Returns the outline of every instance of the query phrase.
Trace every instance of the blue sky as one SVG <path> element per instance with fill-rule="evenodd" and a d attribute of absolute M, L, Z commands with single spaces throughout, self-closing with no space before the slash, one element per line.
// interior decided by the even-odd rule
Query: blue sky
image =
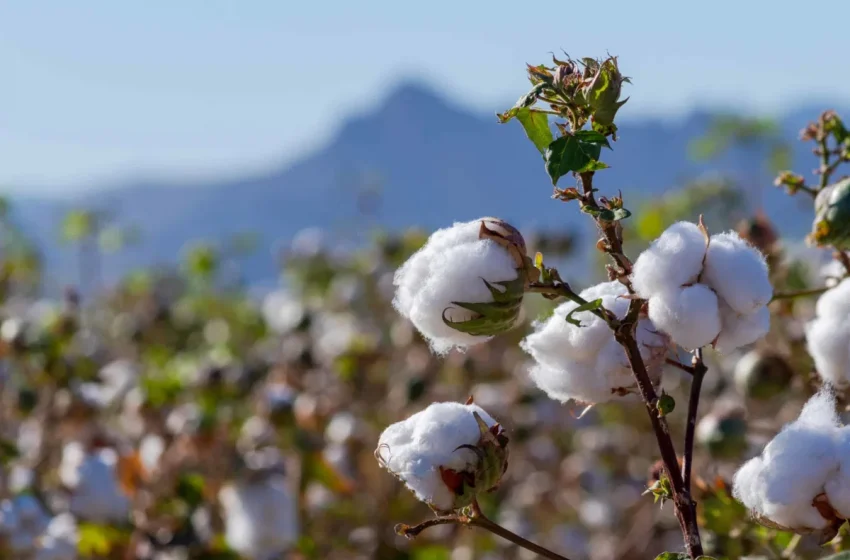
<path fill-rule="evenodd" d="M 390 86 L 404 78 L 420 77 L 460 103 L 485 113 L 512 102 L 526 89 L 523 63 L 545 61 L 549 52 L 564 49 L 575 56 L 617 54 L 626 73 L 635 80 L 624 116 L 679 115 L 696 106 L 736 106 L 765 113 L 777 112 L 801 102 L 832 102 L 850 99 L 850 64 L 846 60 L 846 38 L 832 22 L 850 21 L 850 3 L 845 0 L 670 2 L 601 1 L 597 2 L 438 1 L 418 2 L 148 0 L 144 2 L 0 0 L 0 185 L 7 192 L 65 194 L 96 188 L 132 177 L 165 177 L 186 180 L 250 172 L 288 162 L 327 139 L 344 116 L 377 104 Z"/>

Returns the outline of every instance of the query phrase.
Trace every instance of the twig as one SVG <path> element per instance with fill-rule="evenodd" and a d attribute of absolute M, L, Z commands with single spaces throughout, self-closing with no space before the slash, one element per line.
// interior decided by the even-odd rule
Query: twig
<path fill-rule="evenodd" d="M 776 293 L 771 300 L 771 302 L 779 300 L 792 299 L 801 297 L 816 296 L 822 294 L 831 288 L 827 287 L 821 287 L 819 288 Z"/>
<path fill-rule="evenodd" d="M 687 419 L 683 465 L 683 485 L 687 488 L 691 488 L 691 481 L 693 457 L 694 436 L 702 382 L 707 370 L 706 366 L 703 359 L 703 352 L 701 347 L 695 351 L 692 365 L 693 373 L 690 392 Z"/>
<path fill-rule="evenodd" d="M 532 283 L 526 288 L 526 292 L 538 293 L 551 296 L 564 297 L 580 305 L 588 304 L 589 302 L 573 291 L 568 283 L 557 280 L 551 283 Z M 590 312 L 602 319 L 608 323 L 615 318 L 608 310 L 602 309 L 591 309 Z"/>
<path fill-rule="evenodd" d="M 625 351 L 638 388 L 644 401 L 657 442 L 666 474 L 671 482 L 675 514 L 680 524 L 688 555 L 692 558 L 700 557 L 703 552 L 696 515 L 696 505 L 691 498 L 690 485 L 685 485 L 675 449 L 666 419 L 658 416 L 655 406 L 658 398 L 642 357 L 635 335 L 635 331 L 644 301 L 636 298 L 631 300 L 628 312 L 622 321 L 613 321 L 608 323 L 614 331 L 615 338 Z M 634 296 L 634 290 L 629 279 L 632 269 L 632 263 L 623 252 L 622 228 L 619 223 L 595 219 L 605 239 L 605 249 L 618 268 L 617 277 L 625 286 L 630 294 Z M 594 197 L 592 184 L 594 172 L 580 173 L 584 204 L 596 208 L 600 208 Z"/>
<path fill-rule="evenodd" d="M 667 357 L 666 362 L 667 364 L 675 367 L 691 375 L 694 375 L 695 371 L 693 367 L 683 364 L 677 360 L 672 359 Z"/>
<path fill-rule="evenodd" d="M 510 531 L 487 518 L 481 511 L 476 501 L 471 507 L 471 515 L 452 515 L 438 517 L 424 521 L 414 526 L 403 524 L 396 525 L 395 529 L 396 533 L 411 539 L 416 537 L 423 531 L 429 528 L 441 525 L 452 524 L 472 526 L 482 528 L 519 546 L 550 560 L 570 560 L 566 557 L 558 554 L 526 539 Z"/>

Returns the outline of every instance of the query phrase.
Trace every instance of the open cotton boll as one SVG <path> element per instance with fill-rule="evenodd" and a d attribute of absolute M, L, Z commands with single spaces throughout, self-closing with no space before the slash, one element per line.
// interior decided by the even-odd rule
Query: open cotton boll
<path fill-rule="evenodd" d="M 609 326 L 601 319 L 588 310 L 573 314 L 572 318 L 580 322 L 581 328 L 569 322 L 565 318 L 579 305 L 569 300 L 558 306 L 550 317 L 546 321 L 535 323 L 535 331 L 526 337 L 521 344 L 522 348 L 538 362 L 553 368 L 561 368 L 573 361 L 593 361 L 606 342 L 613 337 Z M 626 288 L 617 282 L 608 282 L 584 290 L 579 296 L 589 301 L 601 298 L 605 308 L 615 312 L 620 318 L 624 315 L 629 301 L 616 297 L 626 293 Z"/>
<path fill-rule="evenodd" d="M 764 449 L 762 455 L 751 460 L 742 467 L 734 477 L 733 495 L 757 515 L 793 530 L 817 530 L 825 527 L 827 522 L 812 504 L 815 497 L 824 492 L 825 483 L 838 471 L 839 461 L 836 445 L 839 423 L 835 408 L 835 400 L 829 392 L 823 390 L 808 401 L 797 420 L 787 425 Z"/>
<path fill-rule="evenodd" d="M 649 299 L 649 317 L 656 327 L 668 334 L 675 343 L 687 349 L 695 349 L 709 344 L 720 334 L 721 324 L 717 295 L 709 288 L 702 284 L 695 284 L 681 289 L 660 293 Z"/>
<path fill-rule="evenodd" d="M 551 398 L 565 403 L 571 400 L 583 403 L 600 403 L 610 401 L 615 395 L 609 380 L 604 376 L 598 375 L 593 365 L 576 362 L 564 363 L 558 369 L 539 364 L 532 367 L 529 371 L 530 376 L 536 386 L 542 390 Z M 623 387 L 628 385 L 630 380 L 626 379 L 624 383 L 618 386 Z"/>
<path fill-rule="evenodd" d="M 819 298 L 816 304 L 816 312 L 817 316 L 822 318 L 829 317 L 834 317 L 842 319 L 846 319 L 850 318 L 850 277 L 842 281 L 836 286 L 823 293 Z"/>
<path fill-rule="evenodd" d="M 807 324 L 806 329 L 807 349 L 814 360 L 816 369 L 821 378 L 840 387 L 847 386 L 850 381 L 850 320 L 846 319 L 842 320 L 830 317 L 815 318 Z"/>
<path fill-rule="evenodd" d="M 825 485 L 825 492 L 831 506 L 844 518 L 850 518 L 850 427 L 846 426 L 840 428 L 836 437 L 836 453 L 839 466 L 837 471 L 828 479 Z"/>
<path fill-rule="evenodd" d="M 762 338 L 770 330 L 770 313 L 767 307 L 762 307 L 753 313 L 745 315 L 740 314 L 725 304 L 720 304 L 721 329 L 720 334 L 715 344 L 715 349 L 722 353 L 726 353 L 738 348 L 752 343 Z"/>
<path fill-rule="evenodd" d="M 706 255 L 702 281 L 707 284 L 737 312 L 743 314 L 752 313 L 769 302 L 773 294 L 773 289 L 768 277 L 768 268 L 763 254 L 745 241 L 735 231 L 712 235 Z"/>
<path fill-rule="evenodd" d="M 455 488 L 451 488 L 443 475 L 443 471 L 452 470 L 452 478 L 461 478 L 478 474 L 479 458 L 477 452 L 460 446 L 478 446 L 482 438 L 482 431 L 473 413 L 477 413 L 487 427 L 492 428 L 497 422 L 478 405 L 444 402 L 434 404 L 404 420 L 391 425 L 381 434 L 375 454 L 382 466 L 401 480 L 420 499 L 439 511 L 449 511 L 467 504 L 458 504 L 459 496 Z M 477 491 L 485 491 L 493 486 L 479 482 Z"/>
<path fill-rule="evenodd" d="M 296 499 L 287 486 L 285 477 L 281 475 L 271 475 L 260 480 L 240 481 L 226 485 L 219 491 L 219 501 L 222 506 L 225 528 L 225 539 L 230 547 L 244 557 L 254 560 L 269 560 L 282 557 L 295 542 L 299 535 L 299 529 Z"/>
<path fill-rule="evenodd" d="M 634 265 L 632 277 L 632 283 L 635 290 L 640 296 L 647 299 L 660 292 L 675 290 L 686 284 L 694 282 L 701 271 L 706 249 L 706 238 L 696 224 L 683 221 L 669 226 L 638 258 Z"/>
<path fill-rule="evenodd" d="M 425 245 L 396 272 L 393 280 L 397 290 L 393 304 L 399 312 L 410 320 L 429 342 L 436 353 L 445 353 L 453 347 L 463 348 L 487 340 L 489 336 L 465 332 L 445 322 L 459 323 L 476 318 L 479 314 L 459 306 L 456 302 L 477 304 L 494 302 L 494 297 L 484 280 L 492 284 L 517 280 L 520 275 L 518 262 L 506 247 L 489 238 L 481 238 L 482 221 L 488 225 L 503 224 L 490 218 L 456 225 L 434 233 Z M 518 309 L 512 318 L 515 322 Z M 516 297 L 521 300 L 521 291 Z M 505 287 L 497 285 L 500 290 Z"/>

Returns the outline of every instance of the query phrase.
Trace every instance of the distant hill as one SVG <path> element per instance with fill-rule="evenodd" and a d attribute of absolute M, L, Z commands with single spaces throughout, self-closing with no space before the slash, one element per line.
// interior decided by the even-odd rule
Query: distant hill
<path fill-rule="evenodd" d="M 293 165 L 265 174 L 182 188 L 165 183 L 122 185 L 72 202 L 28 199 L 13 200 L 17 220 L 46 247 L 48 261 L 57 278 L 72 278 L 73 265 L 68 254 L 56 246 L 58 217 L 72 205 L 112 210 L 121 222 L 141 227 L 144 242 L 126 253 L 105 259 L 105 276 L 111 280 L 132 267 L 174 261 L 184 243 L 194 239 L 220 240 L 237 233 L 252 231 L 260 237 L 260 251 L 245 261 L 242 273 L 253 282 L 267 284 L 277 279 L 273 251 L 301 229 L 314 226 L 329 229 L 331 237 L 346 243 L 361 241 L 374 225 L 393 229 L 413 226 L 432 229 L 460 219 L 496 214 L 522 227 L 584 227 L 588 223 L 575 212 L 549 200 L 551 189 L 539 154 L 526 140 L 518 124 L 499 125 L 493 115 L 478 115 L 460 109 L 423 86 L 407 84 L 394 89 L 375 111 L 351 117 L 328 144 Z M 628 199 L 651 197 L 716 168 L 750 186 L 751 201 L 762 203 L 789 236 L 801 236 L 810 222 L 810 210 L 771 186 L 771 178 L 753 154 L 734 152 L 708 165 L 688 160 L 688 141 L 705 131 L 712 115 L 698 111 L 679 121 L 628 120 L 621 125 L 619 139 L 605 159 L 612 167 L 598 175 L 598 187 L 613 193 L 622 188 Z M 796 111 L 781 118 L 782 132 L 794 141 L 801 127 L 822 109 L 818 107 Z M 795 141 L 795 170 L 807 170 L 815 166 L 808 148 Z"/>

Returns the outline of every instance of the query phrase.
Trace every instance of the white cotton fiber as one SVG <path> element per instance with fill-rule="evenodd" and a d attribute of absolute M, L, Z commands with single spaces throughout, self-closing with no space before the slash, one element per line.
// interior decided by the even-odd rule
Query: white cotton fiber
<path fill-rule="evenodd" d="M 830 317 L 819 317 L 809 322 L 806 327 L 807 348 L 814 361 L 818 374 L 825 380 L 839 387 L 843 387 L 850 383 L 850 320 L 846 319 L 842 320 Z"/>
<path fill-rule="evenodd" d="M 485 303 L 492 302 L 493 298 L 483 279 L 491 283 L 515 280 L 518 276 L 517 265 L 507 249 L 488 239 L 479 239 L 480 220 L 462 223 L 435 232 L 424 246 L 396 271 L 394 278 L 396 289 L 394 305 L 399 312 L 410 320 L 429 342 L 436 353 L 444 353 L 455 347 L 463 348 L 487 340 L 487 336 L 474 336 L 449 327 L 442 319 L 445 310 L 447 319 L 457 322 L 474 317 L 473 313 L 456 306 L 451 302 Z"/>
<path fill-rule="evenodd" d="M 488 426 L 495 425 L 495 420 L 476 404 L 466 405 L 452 402 L 432 403 L 428 408 L 388 427 L 380 436 L 376 454 L 384 467 L 404 482 L 420 500 L 430 504 L 437 510 L 447 511 L 453 508 L 454 496 L 440 476 L 439 467 L 449 468 L 459 472 L 470 471 L 476 463 L 476 455 L 468 449 L 456 449 L 460 446 L 478 444 L 481 432 L 472 412 L 477 412 Z"/>
<path fill-rule="evenodd" d="M 825 485 L 825 490 L 828 499 L 833 508 L 844 518 L 850 517 L 850 427 L 844 426 L 838 432 L 835 438 L 836 444 L 836 454 L 839 466 L 838 470 L 828 479 Z"/>
<path fill-rule="evenodd" d="M 649 317 L 656 326 L 668 334 L 675 343 L 687 349 L 693 349 L 710 344 L 719 335 L 721 327 L 717 296 L 710 288 L 702 284 L 695 284 L 684 288 L 656 295 L 649 299 Z"/>
<path fill-rule="evenodd" d="M 820 296 L 816 304 L 816 317 L 806 325 L 806 336 L 808 350 L 814 360 L 818 374 L 825 380 L 839 387 L 844 387 L 850 384 L 850 279 L 846 279 Z"/>
<path fill-rule="evenodd" d="M 727 353 L 740 347 L 753 343 L 766 335 L 770 327 L 770 313 L 767 307 L 762 307 L 753 313 L 746 315 L 738 313 L 726 304 L 720 303 L 721 331 L 714 347 L 721 353 Z"/>
<path fill-rule="evenodd" d="M 647 299 L 657 293 L 676 289 L 695 281 L 701 271 L 706 249 L 706 239 L 696 224 L 682 221 L 672 225 L 641 254 L 634 265 L 632 280 L 633 287 L 640 296 Z"/>
<path fill-rule="evenodd" d="M 816 312 L 819 317 L 830 317 L 840 319 L 845 319 L 850 318 L 850 277 L 842 281 L 837 285 L 821 295 L 816 304 Z"/>
<path fill-rule="evenodd" d="M 702 281 L 712 287 L 718 295 L 736 311 L 742 314 L 752 313 L 765 306 L 772 298 L 773 290 L 768 277 L 768 268 L 764 257 L 760 251 L 750 245 L 735 232 L 712 235 L 706 256 Z"/>
<path fill-rule="evenodd" d="M 534 358 L 536 365 L 530 369 L 530 376 L 537 386 L 553 399 L 564 401 L 573 400 L 583 403 L 601 403 L 622 395 L 622 390 L 634 387 L 634 380 L 624 349 L 615 340 L 612 330 L 605 321 L 590 312 L 575 313 L 572 318 L 580 322 L 581 328 L 566 321 L 567 315 L 578 306 L 572 301 L 560 305 L 546 321 L 535 324 L 535 331 L 527 336 L 521 344 L 522 348 Z M 637 339 L 648 368 L 654 373 L 669 344 L 668 338 L 657 330 L 649 319 L 640 319 L 637 330 Z M 586 289 L 580 294 L 583 299 L 590 301 L 601 298 L 605 308 L 620 318 L 624 317 L 629 307 L 626 288 L 620 282 L 606 282 Z"/>
<path fill-rule="evenodd" d="M 834 399 L 828 391 L 822 391 L 809 400 L 797 420 L 787 425 L 765 448 L 761 456 L 753 459 L 741 467 L 734 478 L 733 495 L 757 515 L 794 530 L 822 529 L 827 523 L 812 504 L 813 499 L 824 491 L 825 485 L 839 471 L 839 455 L 837 447 L 839 425 Z"/>
<path fill-rule="evenodd" d="M 637 259 L 631 279 L 636 292 L 642 297 L 649 300 L 649 315 L 655 325 L 666 333 L 679 345 L 687 349 L 693 349 L 710 344 L 717 339 L 716 348 L 724 353 L 761 338 L 769 329 L 769 313 L 766 307 L 773 294 L 765 260 L 761 253 L 733 232 L 713 235 L 707 250 L 705 236 L 696 224 L 680 222 L 670 227 Z"/>

